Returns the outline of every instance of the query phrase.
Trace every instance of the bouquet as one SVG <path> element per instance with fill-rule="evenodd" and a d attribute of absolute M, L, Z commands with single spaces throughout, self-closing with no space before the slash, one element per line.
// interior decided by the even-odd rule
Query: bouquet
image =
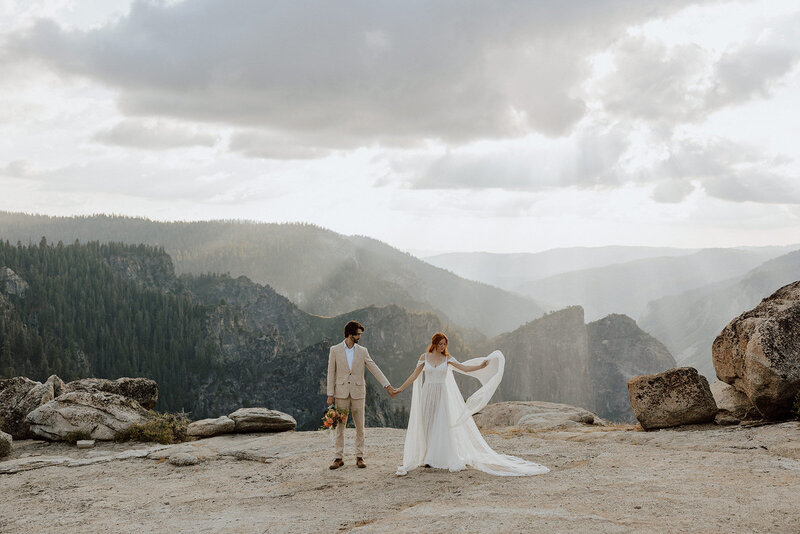
<path fill-rule="evenodd" d="M 322 418 L 323 425 L 319 430 L 325 431 L 329 434 L 332 444 L 334 439 L 333 429 L 335 429 L 339 423 L 345 424 L 349 415 L 349 409 L 337 409 L 333 406 L 329 406 Z"/>

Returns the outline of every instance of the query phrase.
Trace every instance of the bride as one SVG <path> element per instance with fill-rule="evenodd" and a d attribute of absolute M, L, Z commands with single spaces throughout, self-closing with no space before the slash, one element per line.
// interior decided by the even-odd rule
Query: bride
<path fill-rule="evenodd" d="M 420 357 L 415 369 L 409 377 L 399 388 L 389 390 L 393 397 L 413 383 L 411 408 L 404 449 L 403 465 L 397 468 L 397 475 L 403 475 L 419 466 L 447 469 L 451 471 L 458 471 L 470 466 L 493 475 L 506 476 L 518 476 L 542 474 L 550 471 L 547 467 L 512 456 L 499 454 L 492 450 L 483 438 L 471 416 L 486 405 L 502 379 L 504 367 L 504 355 L 499 351 L 495 351 L 485 358 L 478 358 L 460 363 L 447 352 L 448 337 L 438 331 L 432 338 L 428 351 Z M 468 373 L 481 381 L 482 387 L 465 402 L 453 376 L 453 369 L 462 373 Z"/>

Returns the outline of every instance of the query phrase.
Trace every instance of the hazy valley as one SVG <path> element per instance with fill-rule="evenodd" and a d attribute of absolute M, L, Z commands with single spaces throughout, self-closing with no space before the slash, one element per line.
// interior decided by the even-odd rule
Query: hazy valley
<path fill-rule="evenodd" d="M 331 316 L 368 306 L 396 304 L 412 311 L 431 311 L 464 328 L 471 328 L 490 336 L 512 329 L 542 314 L 544 310 L 531 299 L 478 282 L 469 281 L 375 240 L 357 236 L 345 236 L 308 224 L 261 224 L 231 221 L 161 223 L 137 218 L 102 216 L 64 218 L 8 213 L 0 213 L 0 237 L 11 242 L 38 243 L 42 235 L 52 242 L 96 241 L 161 246 L 170 256 L 179 274 L 229 273 L 233 277 L 243 275 L 258 283 L 269 285 L 308 313 Z"/>
<path fill-rule="evenodd" d="M 715 337 L 732 318 L 750 308 L 782 286 L 800 278 L 800 245 L 776 247 L 744 247 L 733 249 L 676 249 L 649 247 L 607 247 L 560 249 L 534 254 L 490 254 L 480 253 L 446 254 L 425 259 L 465 277 L 497 284 L 507 289 L 527 294 L 550 311 L 573 305 L 582 305 L 589 321 L 620 312 L 636 320 L 639 326 L 664 344 L 680 365 L 694 366 L 712 381 L 715 377 L 711 359 L 711 345 Z"/>
<path fill-rule="evenodd" d="M 542 400 L 583 406 L 610 420 L 633 421 L 625 383 L 633 376 L 659 372 L 688 361 L 709 374 L 710 343 L 723 324 L 788 279 L 798 278 L 798 253 L 761 262 L 785 251 L 781 248 L 746 250 L 691 250 L 623 248 L 562 250 L 533 257 L 503 258 L 506 273 L 523 266 L 548 277 L 532 285 L 540 288 L 538 295 L 573 303 L 544 314 L 533 300 L 478 282 L 471 282 L 371 239 L 343 236 L 313 226 L 236 223 L 164 223 L 121 217 L 54 218 L 5 213 L 0 218 L 3 239 L 41 245 L 5 245 L 4 265 L 32 286 L 26 296 L 3 294 L 5 339 L 18 348 L 6 350 L 0 359 L 2 378 L 22 373 L 41 381 L 53 372 L 69 379 L 92 375 L 113 378 L 123 375 L 150 376 L 166 388 L 158 409 L 190 411 L 193 418 L 213 416 L 247 405 L 265 405 L 293 414 L 301 428 L 315 428 L 323 398 L 328 346 L 341 340 L 343 323 L 353 318 L 368 326 L 364 342 L 394 385 L 403 382 L 434 331 L 443 330 L 451 337 L 450 351 L 463 360 L 501 349 L 508 357 L 508 370 L 494 400 Z M 137 303 L 156 295 L 182 308 L 173 333 L 160 332 L 161 349 L 145 355 L 134 337 L 163 312 L 136 313 Z M 369 424 L 380 426 L 404 425 L 409 398 L 388 399 L 370 378 L 368 382 Z M 99 299 L 129 311 L 120 318 L 97 315 L 69 328 L 68 339 L 60 339 L 58 327 L 78 309 L 92 309 Z M 72 287 L 82 264 L 103 273 L 104 285 L 89 292 Z M 81 244 L 86 240 L 144 242 L 150 246 Z M 638 326 L 634 314 L 619 313 L 629 308 L 647 308 Z M 460 377 L 465 395 L 475 388 L 475 381 Z M 695 289 L 665 298 L 661 295 L 700 285 Z M 592 268 L 568 272 L 575 265 Z M 51 282 L 40 274 L 49 268 Z M 92 289 L 93 279 L 81 282 Z M 740 278 L 753 265 L 761 265 Z"/>

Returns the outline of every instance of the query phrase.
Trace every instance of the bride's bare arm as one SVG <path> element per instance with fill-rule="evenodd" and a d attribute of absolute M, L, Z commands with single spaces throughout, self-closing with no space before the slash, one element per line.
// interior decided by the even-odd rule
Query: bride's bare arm
<path fill-rule="evenodd" d="M 483 360 L 480 364 L 478 364 L 471 366 L 466 366 L 458 362 L 452 358 L 448 358 L 448 364 L 453 366 L 463 372 L 470 372 L 478 370 L 484 368 L 489 364 L 488 359 Z"/>
<path fill-rule="evenodd" d="M 424 367 L 424 360 L 420 359 L 415 369 L 405 382 L 398 388 L 396 389 L 396 393 L 400 393 L 418 378 Z"/>

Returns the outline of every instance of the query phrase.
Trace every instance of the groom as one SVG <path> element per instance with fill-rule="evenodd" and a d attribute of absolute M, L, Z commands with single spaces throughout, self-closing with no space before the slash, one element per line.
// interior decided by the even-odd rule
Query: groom
<path fill-rule="evenodd" d="M 364 375 L 365 365 L 373 375 L 390 394 L 394 391 L 389 382 L 376 364 L 371 358 L 366 348 L 357 344 L 366 328 L 356 321 L 349 321 L 344 328 L 345 341 L 330 348 L 327 377 L 327 407 L 335 403 L 337 409 L 348 409 L 353 418 L 356 430 L 356 440 L 355 444 L 356 464 L 359 468 L 366 468 L 363 460 L 364 440 L 364 413 L 366 390 Z M 343 465 L 344 439 L 345 421 L 336 426 L 335 433 L 336 458 L 329 469 L 337 469 Z"/>

